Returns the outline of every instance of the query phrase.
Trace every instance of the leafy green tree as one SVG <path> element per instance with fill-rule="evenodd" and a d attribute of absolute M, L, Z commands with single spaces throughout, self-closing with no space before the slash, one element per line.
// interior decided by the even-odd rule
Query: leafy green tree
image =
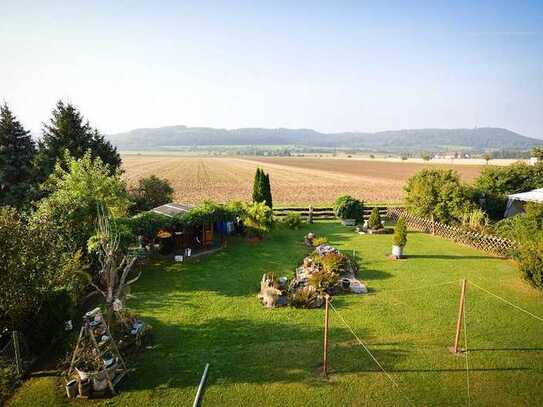
<path fill-rule="evenodd" d="M 19 208 L 24 207 L 30 202 L 35 185 L 34 182 L 34 170 L 32 162 L 36 151 L 35 144 L 30 135 L 12 113 L 6 103 L 0 107 L 0 205 L 7 205 Z"/>
<path fill-rule="evenodd" d="M 534 157 L 538 158 L 538 160 L 543 160 L 543 147 L 534 147 L 531 151 L 531 156 Z"/>
<path fill-rule="evenodd" d="M 100 134 L 97 130 L 92 128 L 79 111 L 72 104 L 59 101 L 53 111 L 49 124 L 44 124 L 42 141 L 40 141 L 36 161 L 43 180 L 52 173 L 57 162 L 63 158 L 65 150 L 69 151 L 70 156 L 78 159 L 83 157 L 87 151 L 91 152 L 92 159 L 98 157 L 108 166 L 110 174 L 115 174 L 121 164 L 121 159 L 115 147 Z"/>
<path fill-rule="evenodd" d="M 543 187 L 543 164 L 539 163 L 533 166 L 521 162 L 508 166 L 501 167 L 493 166 L 489 166 L 484 168 L 475 183 L 475 189 L 481 203 L 481 205 L 492 219 L 498 219 L 502 218 L 506 207 L 507 199 L 507 195 L 521 192 L 525 192 L 530 190 Z"/>
<path fill-rule="evenodd" d="M 133 210 L 136 212 L 147 211 L 158 206 L 172 202 L 174 191 L 167 179 L 158 178 L 155 174 L 148 177 L 140 179 L 136 188 L 130 190 L 130 199 L 135 203 Z"/>
<path fill-rule="evenodd" d="M 460 181 L 458 174 L 454 170 L 436 169 L 431 169 L 427 168 L 421 170 L 409 179 L 404 189 L 407 193 L 406 202 L 409 210 L 417 216 L 428 217 L 432 217 L 436 220 L 443 223 L 456 223 L 461 219 L 463 214 L 468 207 L 473 205 L 470 199 L 470 192 L 468 187 Z"/>
<path fill-rule="evenodd" d="M 124 216 L 131 205 L 125 185 L 120 176 L 120 170 L 111 175 L 109 167 L 99 158 L 92 159 L 90 152 L 86 152 L 80 160 L 66 155 L 62 165 L 57 163 L 55 169 L 43 186 L 50 195 L 40 201 L 31 220 L 32 223 L 49 222 L 55 225 L 58 234 L 73 252 L 78 249 L 86 252 L 88 240 L 94 233 L 99 207 L 103 206 L 114 218 Z"/>

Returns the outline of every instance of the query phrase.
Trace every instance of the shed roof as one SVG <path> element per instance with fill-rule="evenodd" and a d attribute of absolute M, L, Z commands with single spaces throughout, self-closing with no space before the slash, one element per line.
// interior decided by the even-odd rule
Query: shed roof
<path fill-rule="evenodd" d="M 530 191 L 509 195 L 507 196 L 511 200 L 516 200 L 528 202 L 534 202 L 543 203 L 543 188 L 538 188 L 540 189 L 535 189 Z"/>
<path fill-rule="evenodd" d="M 188 212 L 194 206 L 187 204 L 180 204 L 172 202 L 152 209 L 151 212 L 153 212 L 170 217 L 172 217 L 179 214 L 183 214 Z"/>

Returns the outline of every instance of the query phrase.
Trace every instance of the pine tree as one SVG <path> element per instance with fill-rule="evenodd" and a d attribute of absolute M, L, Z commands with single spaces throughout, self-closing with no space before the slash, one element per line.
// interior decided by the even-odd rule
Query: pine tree
<path fill-rule="evenodd" d="M 30 132 L 25 130 L 21 124 L 12 113 L 5 103 L 0 109 L 0 206 L 5 205 L 21 208 L 26 206 L 30 202 L 34 188 L 33 177 L 34 173 L 33 160 L 36 151 L 35 144 L 30 135 Z"/>
<path fill-rule="evenodd" d="M 53 111 L 49 124 L 44 124 L 43 137 L 39 144 L 37 163 L 42 180 L 51 174 L 57 161 L 64 159 L 66 149 L 69 155 L 77 159 L 82 158 L 89 149 L 93 158 L 100 157 L 103 162 L 108 165 L 112 175 L 120 167 L 121 159 L 115 147 L 100 134 L 97 130 L 92 128 L 79 111 L 72 104 L 59 101 Z"/>

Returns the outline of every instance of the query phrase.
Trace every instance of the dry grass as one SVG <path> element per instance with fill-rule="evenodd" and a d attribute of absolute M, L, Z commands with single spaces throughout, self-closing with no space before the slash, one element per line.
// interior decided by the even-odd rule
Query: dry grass
<path fill-rule="evenodd" d="M 481 166 L 416 164 L 412 163 L 371 161 L 351 159 L 305 158 L 207 158 L 175 156 L 125 155 L 123 159 L 126 179 L 130 185 L 140 178 L 153 174 L 168 179 L 175 189 L 175 200 L 179 202 L 196 203 L 208 199 L 220 202 L 250 199 L 255 169 L 260 166 L 270 173 L 273 197 L 276 204 L 330 204 L 340 194 L 350 194 L 366 201 L 377 202 L 396 202 L 402 200 L 405 181 L 418 170 L 424 167 L 455 168 L 466 181 L 472 181 L 480 172 Z"/>

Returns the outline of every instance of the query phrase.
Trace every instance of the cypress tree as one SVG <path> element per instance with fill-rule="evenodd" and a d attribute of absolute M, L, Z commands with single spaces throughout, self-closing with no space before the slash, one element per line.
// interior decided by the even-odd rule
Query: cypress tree
<path fill-rule="evenodd" d="M 257 202 L 256 203 L 264 201 L 265 199 L 263 195 L 263 180 L 264 174 L 262 169 L 257 167 L 256 171 L 253 184 L 253 191 L 252 198 L 253 202 Z"/>
<path fill-rule="evenodd" d="M 43 180 L 52 172 L 57 161 L 64 159 L 65 150 L 69 151 L 69 155 L 77 159 L 82 158 L 86 152 L 90 149 L 92 158 L 100 157 L 103 162 L 108 165 L 112 174 L 120 167 L 121 159 L 115 147 L 100 134 L 97 130 L 92 128 L 79 111 L 71 104 L 58 101 L 51 118 L 49 124 L 44 124 L 43 131 L 43 137 L 39 144 L 37 163 Z"/>
<path fill-rule="evenodd" d="M 33 177 L 34 173 L 33 160 L 36 151 L 35 144 L 30 135 L 30 132 L 24 129 L 22 125 L 16 118 L 5 103 L 0 108 L 0 206 L 5 205 L 21 208 L 25 206 L 30 202 L 34 188 Z"/>
<path fill-rule="evenodd" d="M 272 208 L 272 197 L 270 179 L 269 174 L 270 173 L 266 174 L 263 173 L 263 181 L 264 187 L 263 185 L 264 195 L 264 199 L 266 203 L 266 205 Z"/>

